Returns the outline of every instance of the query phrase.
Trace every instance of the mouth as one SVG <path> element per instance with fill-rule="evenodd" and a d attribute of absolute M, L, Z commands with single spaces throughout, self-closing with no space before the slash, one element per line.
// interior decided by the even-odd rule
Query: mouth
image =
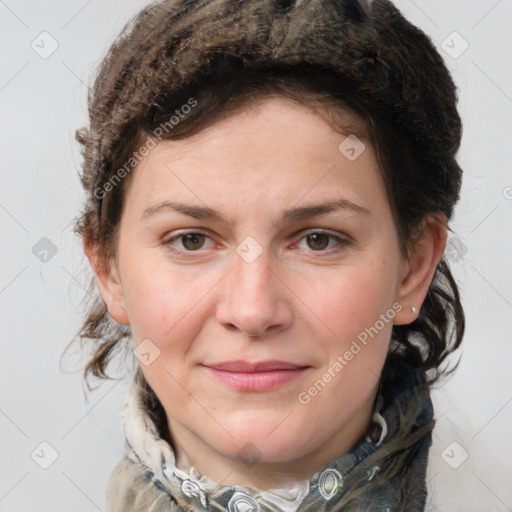
<path fill-rule="evenodd" d="M 226 385 L 240 391 L 252 391 L 256 392 L 269 391 L 282 386 L 297 378 L 305 372 L 309 367 L 282 361 L 271 360 L 273 361 L 248 362 L 246 361 L 232 361 L 215 363 L 204 365 L 209 371 L 212 376 Z"/>

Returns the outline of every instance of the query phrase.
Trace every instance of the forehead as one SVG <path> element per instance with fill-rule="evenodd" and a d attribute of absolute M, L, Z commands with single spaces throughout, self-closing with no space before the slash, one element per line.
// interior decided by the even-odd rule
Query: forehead
<path fill-rule="evenodd" d="M 262 201 L 299 201 L 302 197 L 317 198 L 330 191 L 334 194 L 342 191 L 351 195 L 354 200 L 368 194 L 374 202 L 382 184 L 374 152 L 368 141 L 352 135 L 346 127 L 361 126 L 360 120 L 349 112 L 338 118 L 344 129 L 333 126 L 326 117 L 282 96 L 259 101 L 186 139 L 159 141 L 135 168 L 126 202 L 137 202 L 139 207 L 158 198 L 164 199 L 170 195 L 208 200 L 209 203 L 232 193 L 231 204 L 235 205 L 240 196 L 258 198 Z"/>

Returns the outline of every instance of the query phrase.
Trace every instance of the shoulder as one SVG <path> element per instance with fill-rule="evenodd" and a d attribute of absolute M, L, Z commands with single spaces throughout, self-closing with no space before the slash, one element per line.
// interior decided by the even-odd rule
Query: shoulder
<path fill-rule="evenodd" d="M 145 474 L 141 466 L 132 462 L 126 455 L 115 467 L 109 478 L 107 485 L 105 499 L 105 512 L 174 512 L 179 510 L 169 494 L 164 491 L 159 489 L 151 477 Z"/>
<path fill-rule="evenodd" d="M 433 442 L 430 450 L 427 471 L 428 498 L 426 512 L 503 512 L 510 510 L 506 504 L 507 500 L 503 493 L 503 479 L 499 476 L 507 473 L 506 468 L 499 469 L 494 462 L 490 461 L 485 449 L 474 437 L 474 432 L 466 416 L 462 413 L 444 390 L 437 390 L 432 393 L 436 422 L 433 434 Z"/>

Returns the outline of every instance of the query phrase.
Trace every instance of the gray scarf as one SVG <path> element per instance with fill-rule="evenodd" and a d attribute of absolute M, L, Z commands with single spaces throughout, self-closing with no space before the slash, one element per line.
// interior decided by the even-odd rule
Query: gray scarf
<path fill-rule="evenodd" d="M 212 481 L 192 467 L 188 473 L 176 468 L 173 448 L 162 437 L 164 411 L 139 369 L 132 383 L 123 413 L 123 423 L 128 454 L 116 467 L 108 483 L 106 501 L 106 512 L 187 512 L 195 511 L 266 512 L 342 511 L 349 512 L 424 512 L 426 500 L 426 469 L 434 424 L 432 404 L 429 389 L 423 371 L 412 369 L 397 357 L 390 355 L 384 368 L 375 405 L 373 420 L 367 435 L 348 452 L 327 464 L 307 481 L 299 483 L 294 489 L 260 491 L 242 486 L 225 486 Z"/>

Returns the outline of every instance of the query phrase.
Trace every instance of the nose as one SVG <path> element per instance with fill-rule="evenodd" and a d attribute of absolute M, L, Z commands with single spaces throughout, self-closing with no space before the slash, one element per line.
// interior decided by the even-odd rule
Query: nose
<path fill-rule="evenodd" d="M 251 336 L 263 336 L 272 330 L 274 334 L 289 327 L 292 323 L 293 313 L 289 300 L 291 292 L 276 273 L 277 265 L 273 265 L 265 250 L 256 260 L 249 263 L 237 254 L 234 258 L 234 267 L 224 280 L 223 298 L 217 308 L 216 313 L 217 321 L 229 329 L 237 329 Z"/>

